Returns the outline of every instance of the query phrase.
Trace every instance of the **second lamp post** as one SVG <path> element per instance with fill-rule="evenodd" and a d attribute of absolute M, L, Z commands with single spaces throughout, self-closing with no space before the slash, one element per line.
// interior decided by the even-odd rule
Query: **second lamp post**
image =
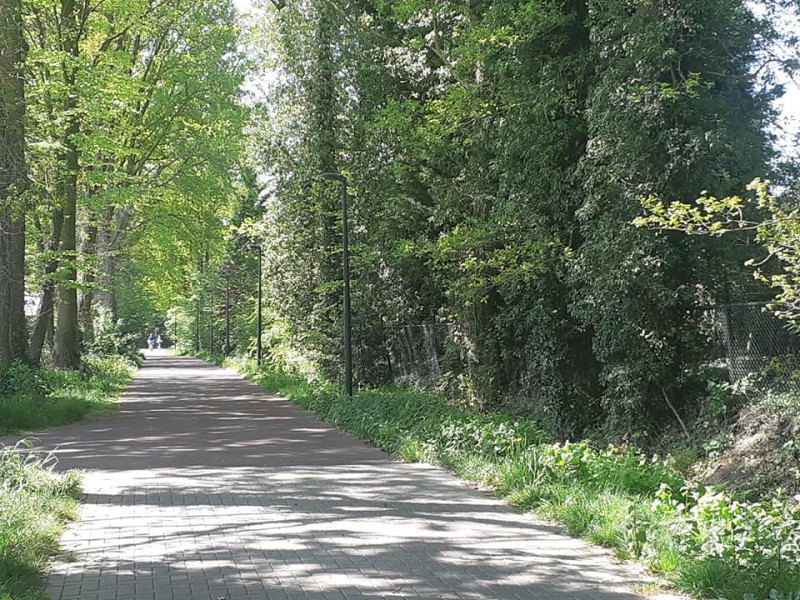
<path fill-rule="evenodd" d="M 349 251 L 348 222 L 347 183 L 347 177 L 337 173 L 322 173 L 321 177 L 327 180 L 338 181 L 341 185 L 342 233 L 343 257 L 343 292 L 344 350 L 345 372 L 345 388 L 348 396 L 353 396 L 352 335 L 350 297 Z"/>
<path fill-rule="evenodd" d="M 248 249 L 257 251 L 258 284 L 257 293 L 257 364 L 261 366 L 263 353 L 262 342 L 262 297 L 263 293 L 262 274 L 263 248 L 261 244 L 248 244 Z"/>

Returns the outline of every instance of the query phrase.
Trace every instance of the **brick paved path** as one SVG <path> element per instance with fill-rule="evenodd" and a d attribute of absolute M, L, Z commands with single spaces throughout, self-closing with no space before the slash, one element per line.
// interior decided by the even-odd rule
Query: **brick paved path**
<path fill-rule="evenodd" d="M 381 598 L 507 600 L 637 600 L 629 585 L 634 581 L 632 572 L 611 562 L 603 552 L 560 534 L 559 529 L 515 513 L 484 493 L 471 489 L 439 468 L 395 462 L 389 456 L 335 430 L 286 401 L 266 393 L 232 373 L 194 359 L 155 355 L 148 358 L 122 402 L 119 412 L 107 418 L 56 430 L 40 437 L 42 448 L 58 447 L 62 467 L 85 469 L 85 500 L 79 522 L 66 531 L 62 556 L 55 561 L 47 584 L 52 600 L 376 599 Z"/>

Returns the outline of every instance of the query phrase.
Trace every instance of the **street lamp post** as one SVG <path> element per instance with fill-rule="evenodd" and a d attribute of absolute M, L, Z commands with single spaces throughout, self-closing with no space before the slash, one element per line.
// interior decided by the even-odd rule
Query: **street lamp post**
<path fill-rule="evenodd" d="M 230 278 L 233 267 L 232 262 L 227 262 L 221 272 L 225 285 L 225 333 L 224 356 L 229 356 L 231 350 L 230 337 L 231 330 L 230 309 Z"/>
<path fill-rule="evenodd" d="M 341 186 L 342 234 L 343 256 L 343 309 L 344 333 L 345 386 L 347 395 L 352 397 L 353 393 L 352 337 L 350 294 L 348 215 L 347 178 L 339 173 L 322 173 L 321 177 L 327 180 L 340 182 Z"/>
<path fill-rule="evenodd" d="M 252 250 L 257 250 L 258 262 L 258 282 L 257 305 L 257 364 L 261 366 L 263 353 L 262 342 L 262 325 L 263 321 L 262 314 L 262 297 L 263 293 L 262 280 L 262 260 L 263 249 L 261 244 L 251 244 L 247 247 Z"/>
<path fill-rule="evenodd" d="M 228 356 L 230 353 L 230 288 L 229 275 L 226 275 L 225 282 L 226 282 L 225 299 L 226 332 L 225 351 L 225 356 Z"/>
<path fill-rule="evenodd" d="M 197 294 L 195 329 L 195 353 L 199 352 L 201 348 L 201 318 L 203 289 L 205 268 L 209 261 L 209 255 L 207 249 L 200 261 L 200 285 Z"/>

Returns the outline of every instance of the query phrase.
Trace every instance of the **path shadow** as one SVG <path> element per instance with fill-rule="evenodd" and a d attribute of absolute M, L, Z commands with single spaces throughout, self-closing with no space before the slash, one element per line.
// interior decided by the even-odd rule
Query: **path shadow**
<path fill-rule="evenodd" d="M 49 580 L 49 597 L 62 600 L 340 599 L 407 598 L 498 600 L 636 600 L 624 584 L 630 573 L 611 564 L 604 552 L 562 535 L 560 529 L 517 513 L 433 466 L 393 462 L 390 456 L 317 420 L 313 415 L 233 374 L 197 359 L 157 355 L 148 358 L 114 414 L 38 435 L 38 448 L 57 453 L 60 468 L 87 469 L 82 522 L 69 530 L 64 541 L 68 552 L 54 564 Z"/>
<path fill-rule="evenodd" d="M 121 401 L 117 412 L 86 423 L 80 423 L 28 437 L 36 440 L 36 450 L 56 453 L 60 469 L 120 470 L 140 470 L 158 468 L 209 468 L 231 466 L 277 466 L 288 467 L 312 464 L 329 465 L 389 461 L 388 455 L 331 427 L 281 397 L 272 394 L 230 372 L 196 359 L 158 355 L 147 360 Z M 19 440 L 18 436 L 1 441 L 10 445 Z"/>
<path fill-rule="evenodd" d="M 388 466 L 358 464 L 284 469 L 179 472 L 166 470 L 157 479 L 121 485 L 113 494 L 88 494 L 85 502 L 107 516 L 109 522 L 92 521 L 92 526 L 105 529 L 110 540 L 130 538 L 128 515 L 147 517 L 152 525 L 134 542 L 112 544 L 96 541 L 88 531 L 77 545 L 79 562 L 63 565 L 51 578 L 52 586 L 65 590 L 61 599 L 83 598 L 87 590 L 109 586 L 121 591 L 132 590 L 134 598 L 223 598 L 471 598 L 478 600 L 634 600 L 638 597 L 624 589 L 626 572 L 609 566 L 601 551 L 587 550 L 580 541 L 564 539 L 559 528 L 519 515 L 478 491 L 465 489 L 456 481 L 443 478 L 440 470 L 422 465 L 400 464 Z"/>

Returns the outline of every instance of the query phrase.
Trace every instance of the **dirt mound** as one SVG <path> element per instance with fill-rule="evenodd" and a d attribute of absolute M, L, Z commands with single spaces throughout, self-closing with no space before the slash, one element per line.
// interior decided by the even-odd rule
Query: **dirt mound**
<path fill-rule="evenodd" d="M 707 483 L 722 484 L 731 489 L 757 496 L 781 489 L 793 496 L 800 493 L 800 397 L 780 396 L 766 398 L 742 410 L 731 429 L 733 442 L 723 454 L 706 479 Z"/>

